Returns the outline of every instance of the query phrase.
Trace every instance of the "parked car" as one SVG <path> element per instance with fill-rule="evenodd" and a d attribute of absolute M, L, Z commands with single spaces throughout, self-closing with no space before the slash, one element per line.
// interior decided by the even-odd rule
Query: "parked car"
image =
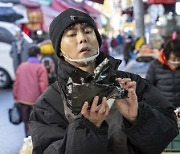
<path fill-rule="evenodd" d="M 10 52 L 12 47 L 11 45 L 14 40 L 15 40 L 16 36 L 16 32 L 22 30 L 16 25 L 11 23 L 0 21 L 0 88 L 5 88 L 11 85 L 12 81 L 16 80 L 15 79 L 15 74 L 13 64 L 13 60 L 11 56 L 10 57 Z M 25 39 L 30 43 L 34 42 L 33 41 L 30 37 L 23 32 L 22 32 L 24 39 Z"/>

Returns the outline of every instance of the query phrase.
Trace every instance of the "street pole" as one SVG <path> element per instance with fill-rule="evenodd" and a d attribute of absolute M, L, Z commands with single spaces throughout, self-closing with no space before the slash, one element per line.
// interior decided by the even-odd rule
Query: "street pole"
<path fill-rule="evenodd" d="M 135 36 L 136 38 L 140 37 L 144 37 L 144 8 L 143 1 L 141 0 L 134 0 L 133 3 L 133 14 L 135 22 Z"/>

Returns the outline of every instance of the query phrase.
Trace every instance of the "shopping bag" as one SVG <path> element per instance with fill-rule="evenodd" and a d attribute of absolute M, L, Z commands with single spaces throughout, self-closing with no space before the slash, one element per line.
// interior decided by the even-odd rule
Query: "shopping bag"
<path fill-rule="evenodd" d="M 11 108 L 10 108 L 8 113 L 9 115 L 9 119 L 11 123 L 17 125 L 21 123 L 22 121 L 21 115 L 20 110 L 21 112 L 20 108 L 20 104 L 16 103 L 13 104 L 15 105 Z"/>

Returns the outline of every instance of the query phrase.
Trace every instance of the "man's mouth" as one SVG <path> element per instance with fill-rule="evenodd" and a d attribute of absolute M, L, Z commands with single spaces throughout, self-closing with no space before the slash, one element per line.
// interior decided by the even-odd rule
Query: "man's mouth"
<path fill-rule="evenodd" d="M 89 48 L 85 47 L 81 49 L 80 52 L 89 52 L 91 50 Z"/>

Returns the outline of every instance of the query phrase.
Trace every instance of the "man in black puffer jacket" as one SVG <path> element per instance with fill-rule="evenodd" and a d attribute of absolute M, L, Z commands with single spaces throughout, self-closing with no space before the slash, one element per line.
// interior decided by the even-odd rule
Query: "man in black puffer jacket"
<path fill-rule="evenodd" d="M 160 53 L 159 58 L 151 62 L 151 63 L 147 72 L 146 79 L 147 79 L 155 86 L 159 89 L 159 90 L 175 108 L 176 108 L 180 107 L 180 39 L 179 39 L 175 38 L 177 39 L 172 39 L 168 41 L 165 45 L 163 50 Z"/>
<path fill-rule="evenodd" d="M 121 71 L 116 71 L 121 61 L 99 52 L 99 48 L 101 44 L 101 38 L 94 21 L 89 15 L 80 11 L 70 8 L 63 12 L 54 19 L 50 26 L 50 38 L 59 59 L 59 68 L 58 81 L 51 85 L 39 98 L 33 108 L 30 119 L 30 128 L 33 144 L 33 154 L 160 154 L 178 133 L 176 118 L 173 107 L 169 103 L 159 92 L 155 87 L 149 84 L 147 80 L 143 79 L 137 75 Z"/>

